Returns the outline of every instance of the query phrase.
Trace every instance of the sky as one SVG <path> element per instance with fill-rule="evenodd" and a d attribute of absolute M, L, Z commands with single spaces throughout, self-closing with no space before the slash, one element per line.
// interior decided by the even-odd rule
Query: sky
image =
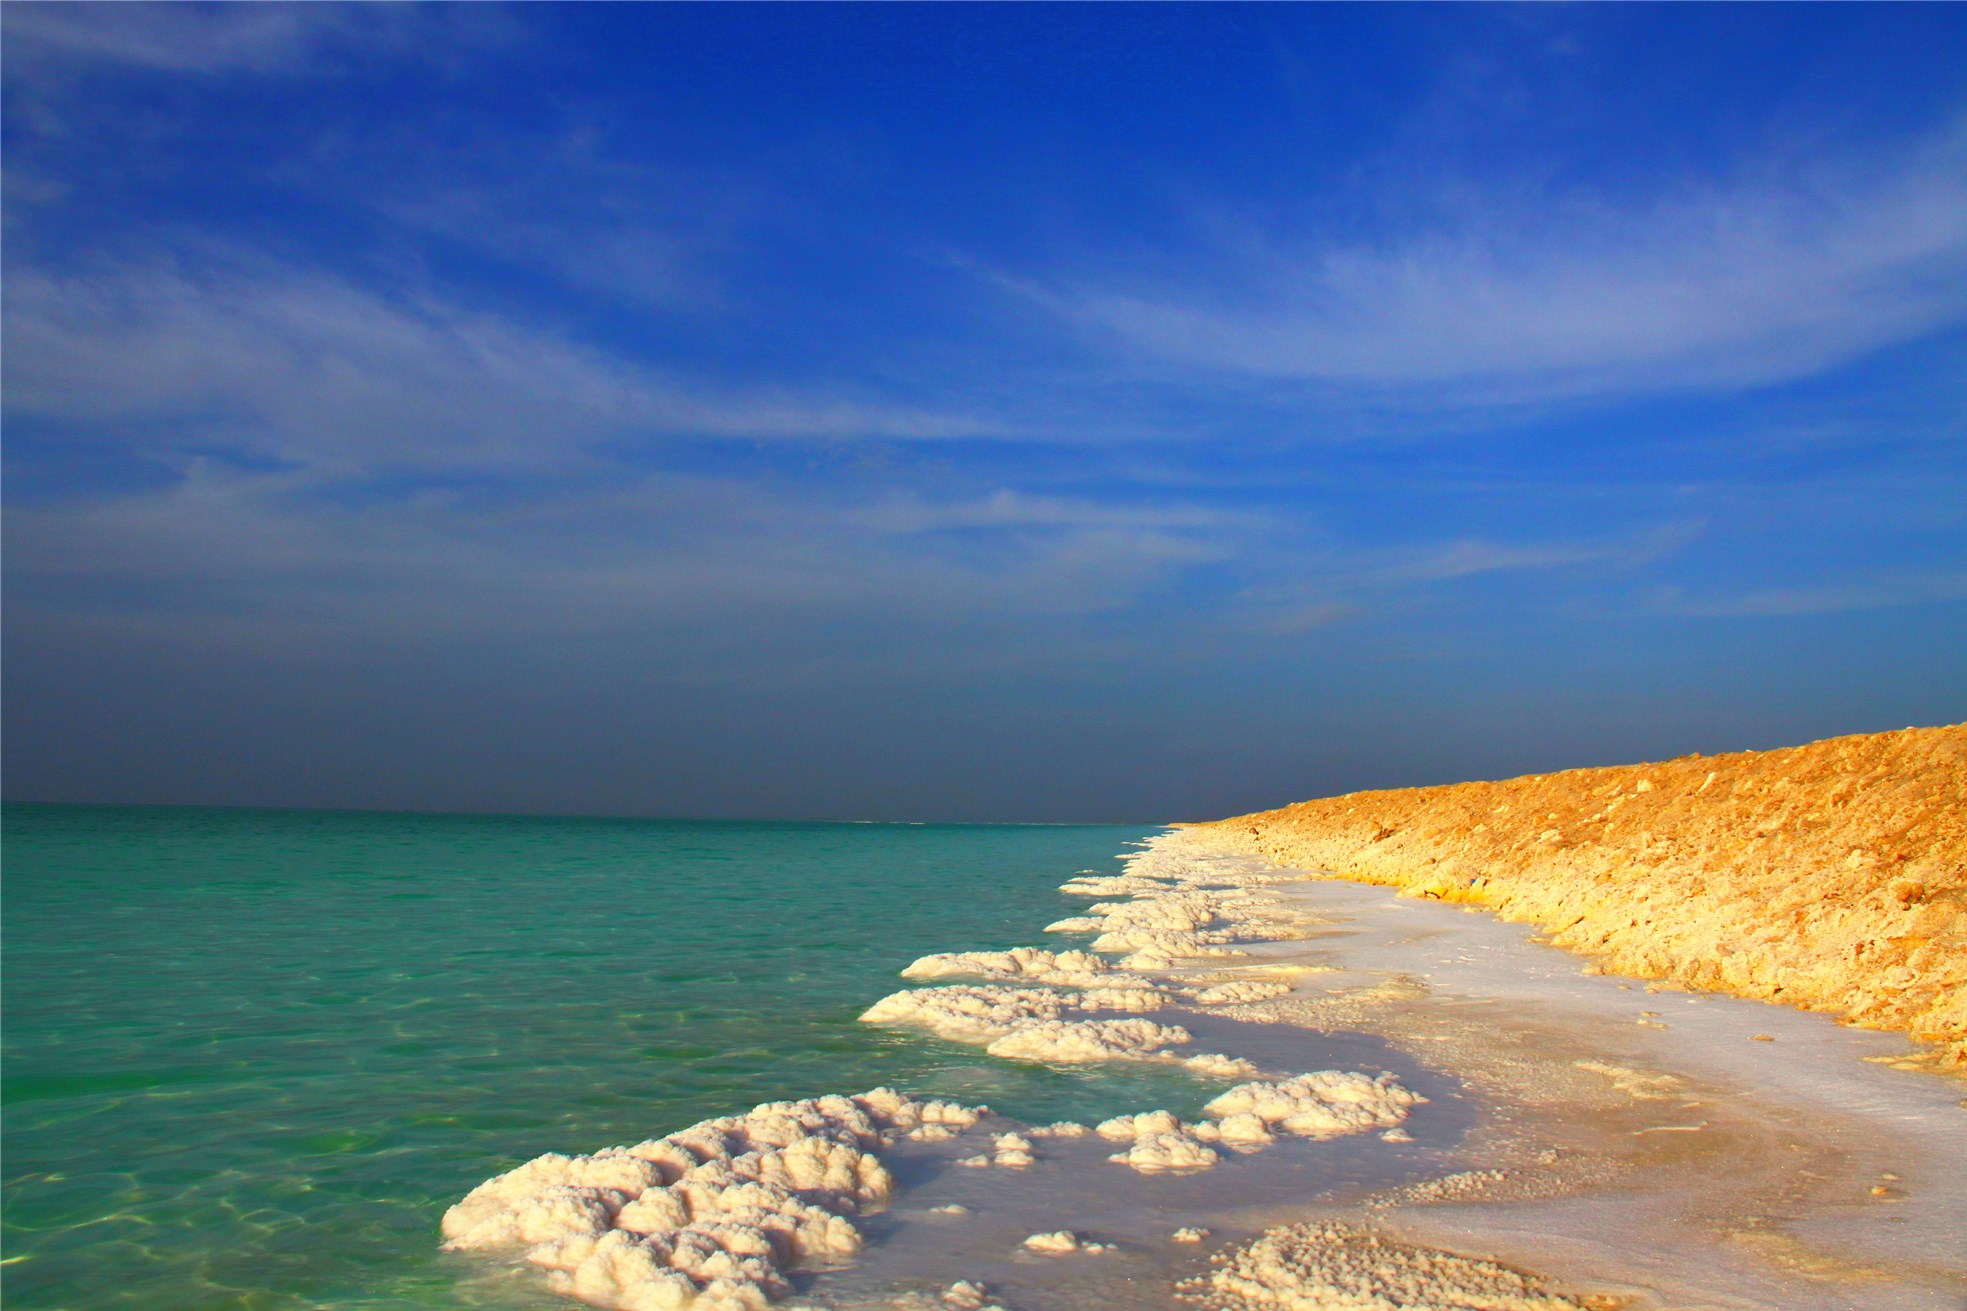
<path fill-rule="evenodd" d="M 5 795 L 15 800 L 743 817 L 1154 822 L 1232 814 L 1318 795 L 1750 748 L 1967 718 L 1967 6 L 595 5 L 8 4 L 0 11 L 4 149 Z"/>

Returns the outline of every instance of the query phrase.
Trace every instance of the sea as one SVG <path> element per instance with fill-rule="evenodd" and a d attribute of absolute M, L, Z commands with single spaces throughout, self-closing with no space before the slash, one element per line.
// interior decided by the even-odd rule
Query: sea
<path fill-rule="evenodd" d="M 697 821 L 266 810 L 7 805 L 0 820 L 4 851 L 4 1160 L 0 1292 L 8 1307 L 190 1311 L 551 1305 L 535 1285 L 486 1276 L 483 1259 L 438 1252 L 441 1213 L 478 1182 L 545 1151 L 583 1152 L 652 1137 L 765 1101 L 887 1086 L 989 1106 L 1026 1120 L 1093 1119 L 1150 1104 L 1192 1115 L 1217 1087 L 1162 1068 L 1061 1069 L 993 1059 L 977 1049 L 857 1023 L 861 1010 L 902 985 L 896 972 L 921 954 L 1041 943 L 1043 925 L 1084 908 L 1055 889 L 1079 871 L 1119 872 L 1114 858 L 1155 830 L 1122 827 Z"/>

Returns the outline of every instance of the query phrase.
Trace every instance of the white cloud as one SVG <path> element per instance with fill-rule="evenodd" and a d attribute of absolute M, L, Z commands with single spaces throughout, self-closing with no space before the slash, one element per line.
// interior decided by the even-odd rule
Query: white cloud
<path fill-rule="evenodd" d="M 926 540 L 880 511 L 891 495 L 809 489 L 772 492 L 736 479 L 668 474 L 531 498 L 521 504 L 436 492 L 356 503 L 325 496 L 305 478 L 196 465 L 173 487 L 115 499 L 16 507 L 6 521 L 10 601 L 36 631 L 95 633 L 106 643 L 249 650 L 284 659 L 410 649 L 598 642 L 679 677 L 721 679 L 767 670 L 904 671 L 930 650 L 968 667 L 1041 661 L 1090 640 L 1080 621 L 1124 611 L 1165 592 L 1195 563 L 1222 559 L 1227 544 L 1149 523 L 1131 527 L 1100 506 L 1053 502 L 1044 534 L 1002 528 L 987 539 Z"/>
<path fill-rule="evenodd" d="M 843 397 L 760 388 L 737 394 L 694 385 L 548 329 L 426 297 L 387 296 L 320 272 L 244 259 L 196 274 L 171 261 L 60 275 L 25 269 L 10 272 L 5 289 L 8 415 L 140 428 L 181 447 L 218 447 L 340 469 L 502 466 L 558 461 L 596 441 L 637 436 L 931 440 L 1002 433 L 989 421 Z"/>
<path fill-rule="evenodd" d="M 1706 618 L 1755 618 L 1794 617 L 1892 608 L 1967 599 L 1967 570 L 1883 572 L 1862 577 L 1847 577 L 1788 586 L 1753 589 L 1733 594 L 1693 594 L 1677 589 L 1657 594 L 1652 608 L 1659 613 Z"/>
<path fill-rule="evenodd" d="M 99 67 L 130 67 L 189 74 L 289 71 L 304 68 L 326 52 L 362 50 L 426 56 L 439 44 L 433 25 L 451 42 L 466 37 L 490 38 L 502 31 L 503 21 L 476 6 L 422 6 L 407 4 L 265 3 L 111 3 L 93 0 L 59 3 L 24 3 L 14 0 L 4 6 L 4 32 L 10 71 L 40 75 L 73 73 Z"/>
<path fill-rule="evenodd" d="M 1591 197 L 1466 192 L 1435 204 L 1436 219 L 1416 234 L 1352 244 L 1246 234 L 1175 268 L 1016 285 L 1085 325 L 1152 355 L 1214 370 L 1391 391 L 1416 399 L 1513 402 L 1755 384 L 1796 378 L 1967 317 L 1967 133 L 1958 132 L 1888 166 L 1822 166 L 1622 207 Z"/>

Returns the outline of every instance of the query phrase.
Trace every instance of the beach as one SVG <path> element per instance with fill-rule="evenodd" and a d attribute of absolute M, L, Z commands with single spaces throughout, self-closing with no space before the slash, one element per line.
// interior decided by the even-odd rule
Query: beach
<path fill-rule="evenodd" d="M 444 1218 L 448 1246 L 530 1264 L 546 1287 L 602 1307 L 737 1308 L 777 1302 L 840 1308 L 1449 1308 L 1954 1308 L 1967 1293 L 1967 1125 L 1960 1081 L 1935 1072 L 1949 1050 L 1876 1028 L 1950 1039 L 1949 938 L 1891 942 L 1893 968 L 1915 970 L 1901 1007 L 1855 970 L 1793 1000 L 1869 997 L 1847 1020 L 1725 993 L 1730 979 L 1798 978 L 1780 944 L 1730 971 L 1700 971 L 1686 948 L 1652 981 L 1484 912 L 1462 868 L 1434 860 L 1420 895 L 1394 895 L 1391 859 L 1372 882 L 1290 865 L 1280 832 L 1313 843 L 1316 829 L 1301 809 L 1167 831 L 1124 853 L 1122 874 L 1086 873 L 1062 889 L 1091 903 L 1050 925 L 1043 945 L 928 955 L 897 969 L 911 983 L 866 1010 L 862 1022 L 974 1045 L 993 1058 L 1073 1070 L 1136 1065 L 1206 1080 L 1214 1095 L 1184 1115 L 1146 1104 L 1095 1121 L 1038 1123 L 887 1089 L 774 1104 L 585 1157 L 552 1157 L 486 1183 Z M 1882 844 L 1876 805 L 1806 850 L 1814 856 L 1863 831 L 1882 852 L 1841 863 L 1840 889 L 1882 887 L 1888 901 L 1832 897 L 1835 933 L 1879 912 L 1928 924 L 1954 893 L 1945 867 L 1958 818 L 1933 802 L 1958 757 L 1958 728 L 1772 753 L 1562 775 L 1470 789 L 1530 790 L 1547 825 L 1559 793 L 1604 809 L 1657 792 L 1714 831 L 1740 831 L 1742 798 L 1759 799 L 1736 898 L 1748 897 L 1779 863 L 1768 835 L 1830 803 L 1801 795 L 1800 779 L 1827 758 L 1868 769 L 1912 755 L 1936 765 L 1889 776 L 1899 847 Z M 1649 927 L 1649 943 L 1716 934 L 1731 894 L 1687 898 Z M 1397 831 L 1385 793 L 1321 804 L 1382 844 Z M 1646 842 L 1685 855 L 1687 838 L 1653 817 Z M 1827 934 L 1794 935 L 1813 951 Z"/>
<path fill-rule="evenodd" d="M 1963 1086 L 1910 1034 L 1618 970 L 1480 906 L 1279 863 L 1209 825 L 1161 829 L 740 823 L 19 807 L 10 812 L 7 1299 L 24 1307 L 678 1308 L 808 1307 L 855 1311 L 1367 1307 L 1955 1309 L 1967 1293 Z"/>
<path fill-rule="evenodd" d="M 1610 971 L 1820 1010 L 1871 1027 L 1899 1030 L 1936 1045 L 1930 1056 L 1937 1065 L 1967 1065 L 1967 724 L 1828 739 L 1802 746 L 1427 788 L 1356 793 L 1218 821 L 1206 829 L 1221 844 L 1291 867 L 1397 888 L 1409 895 L 1484 906 L 1506 919 L 1535 923 L 1559 946 L 1589 954 Z"/>

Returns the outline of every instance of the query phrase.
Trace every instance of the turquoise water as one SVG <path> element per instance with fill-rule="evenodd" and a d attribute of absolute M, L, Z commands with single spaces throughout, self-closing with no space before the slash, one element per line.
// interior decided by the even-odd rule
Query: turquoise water
<path fill-rule="evenodd" d="M 1077 908 L 1054 888 L 1081 868 L 1116 870 L 1112 857 L 1145 830 L 1102 827 L 853 825 L 24 806 L 5 809 L 4 1296 L 10 1308 L 449 1307 L 540 1302 L 435 1247 L 441 1211 L 476 1182 L 544 1150 L 580 1151 L 643 1138 L 766 1100 L 892 1084 L 1039 1119 L 1094 1116 L 1154 1104 L 1192 1112 L 1212 1089 L 1159 1070 L 1070 1072 L 997 1061 L 974 1050 L 856 1024 L 857 1012 L 898 985 L 896 971 L 922 953 L 1035 943 L 1044 924 Z"/>

